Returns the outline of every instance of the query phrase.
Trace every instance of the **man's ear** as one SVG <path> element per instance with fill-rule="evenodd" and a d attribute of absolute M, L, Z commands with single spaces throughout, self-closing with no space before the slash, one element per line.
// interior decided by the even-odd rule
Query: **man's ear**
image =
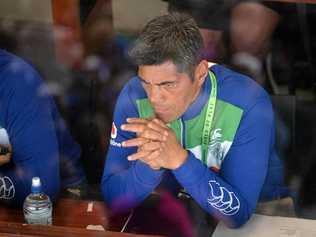
<path fill-rule="evenodd" d="M 198 80 L 199 85 L 202 85 L 204 83 L 206 76 L 207 78 L 208 72 L 208 62 L 206 60 L 202 60 L 197 66 L 195 70 L 194 78 L 197 82 Z"/>

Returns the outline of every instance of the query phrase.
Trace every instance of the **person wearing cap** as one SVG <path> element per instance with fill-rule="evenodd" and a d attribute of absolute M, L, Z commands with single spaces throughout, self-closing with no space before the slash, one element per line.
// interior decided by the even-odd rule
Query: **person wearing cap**
<path fill-rule="evenodd" d="M 64 122 L 60 115 L 47 87 L 33 67 L 18 57 L 4 50 L 0 50 L 0 145 L 1 149 L 0 160 L 0 202 L 10 205 L 17 206 L 21 206 L 25 198 L 31 191 L 31 183 L 32 177 L 39 176 L 42 182 L 43 191 L 53 200 L 57 198 L 60 190 L 77 186 L 86 180 L 83 170 L 80 163 L 80 155 L 81 151 L 79 145 L 74 141 L 66 127 Z"/>
<path fill-rule="evenodd" d="M 129 56 L 138 67 L 138 75 L 130 79 L 121 92 L 116 105 L 109 149 L 107 155 L 101 187 L 105 202 L 115 211 L 125 211 L 140 205 L 154 190 L 164 190 L 176 196 L 181 192 L 188 195 L 210 216 L 225 223 L 228 227 L 236 228 L 246 223 L 255 210 L 258 202 L 276 199 L 288 195 L 288 190 L 283 183 L 283 166 L 275 150 L 275 132 L 274 115 L 269 96 L 265 90 L 249 77 L 235 72 L 215 63 L 207 62 L 202 56 L 203 42 L 198 26 L 192 18 L 185 14 L 173 13 L 154 18 L 144 28 L 130 49 Z"/>

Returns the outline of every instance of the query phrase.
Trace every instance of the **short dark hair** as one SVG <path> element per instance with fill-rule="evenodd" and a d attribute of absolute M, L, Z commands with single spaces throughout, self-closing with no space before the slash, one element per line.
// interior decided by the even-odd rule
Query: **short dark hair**
<path fill-rule="evenodd" d="M 133 44 L 128 53 L 131 60 L 136 66 L 145 65 L 159 65 L 169 60 L 176 65 L 178 72 L 185 72 L 192 76 L 193 76 L 195 66 L 201 61 L 200 55 L 203 48 L 203 42 L 201 34 L 197 25 L 193 18 L 186 14 L 178 13 L 173 13 L 165 15 L 159 16 L 149 21 Z"/>

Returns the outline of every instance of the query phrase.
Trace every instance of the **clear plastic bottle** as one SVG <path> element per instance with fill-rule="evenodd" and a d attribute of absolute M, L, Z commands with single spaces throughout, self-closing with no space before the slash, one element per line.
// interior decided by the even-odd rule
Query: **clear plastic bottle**
<path fill-rule="evenodd" d="M 23 205 L 24 216 L 26 223 L 30 224 L 34 224 L 51 225 L 52 223 L 52 204 L 49 197 L 44 193 L 42 192 L 41 187 L 41 182 L 39 177 L 33 177 L 32 179 L 32 183 L 31 192 L 26 198 Z"/>

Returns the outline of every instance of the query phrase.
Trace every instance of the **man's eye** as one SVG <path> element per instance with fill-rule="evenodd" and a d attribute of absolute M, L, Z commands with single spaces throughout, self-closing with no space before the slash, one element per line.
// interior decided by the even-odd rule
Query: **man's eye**
<path fill-rule="evenodd" d="M 144 81 L 141 82 L 142 86 L 146 87 L 150 84 Z"/>
<path fill-rule="evenodd" d="M 170 88 L 168 89 L 172 88 L 175 88 L 176 87 L 176 83 L 166 83 L 168 84 L 164 84 L 165 89 L 166 88 Z"/>

